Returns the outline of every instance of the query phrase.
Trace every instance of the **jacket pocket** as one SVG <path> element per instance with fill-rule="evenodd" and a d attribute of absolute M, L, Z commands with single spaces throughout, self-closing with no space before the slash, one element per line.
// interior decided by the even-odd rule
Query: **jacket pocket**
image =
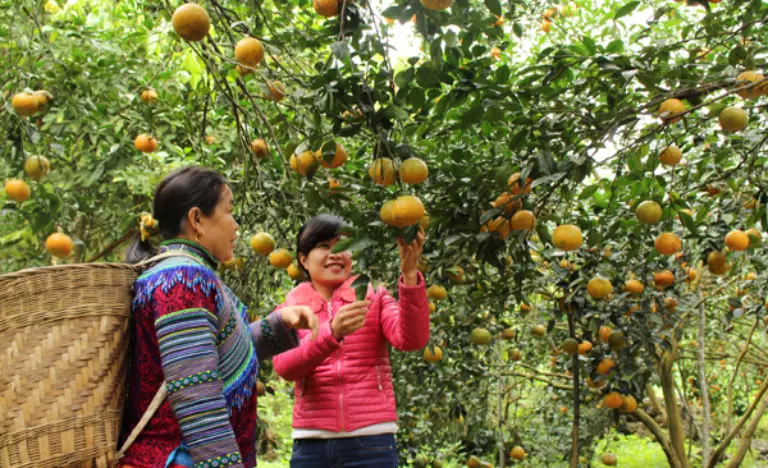
<path fill-rule="evenodd" d="M 380 366 L 375 366 L 376 373 L 377 379 L 377 387 L 379 392 L 383 391 L 382 380 Z"/>

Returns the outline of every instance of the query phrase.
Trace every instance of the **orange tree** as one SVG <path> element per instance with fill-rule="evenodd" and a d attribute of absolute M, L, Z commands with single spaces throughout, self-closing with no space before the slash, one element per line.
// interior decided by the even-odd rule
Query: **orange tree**
<path fill-rule="evenodd" d="M 738 449 L 729 462 L 739 464 L 764 408 L 766 383 L 737 379 L 741 372 L 755 373 L 767 360 L 757 335 L 765 311 L 763 231 L 766 227 L 764 100 L 764 26 L 768 8 L 758 1 L 688 2 L 587 1 L 564 3 L 488 1 L 204 1 L 199 9 L 169 2 L 4 2 L 4 106 L 2 158 L 5 184 L 0 241 L 3 271 L 57 262 L 116 260 L 150 207 L 152 188 L 168 170 L 191 162 L 218 168 L 232 180 L 243 230 L 237 258 L 223 274 L 258 314 L 278 302 L 296 273 L 285 253 L 270 255 L 270 242 L 250 241 L 259 232 L 271 234 L 276 248 L 291 248 L 297 228 L 314 212 L 336 212 L 349 220 L 351 236 L 344 246 L 353 251 L 363 279 L 393 285 L 397 271 L 393 237 L 414 235 L 417 221 L 425 224 L 429 240 L 422 267 L 434 297 L 432 340 L 426 354 L 395 355 L 393 362 L 402 417 L 401 456 L 423 463 L 438 455 L 425 447 L 441 447 L 475 457 L 498 455 L 500 462 L 581 464 L 606 427 L 633 419 L 647 426 L 673 466 L 715 465 L 738 435 Z M 422 44 L 416 57 L 398 57 L 392 48 L 405 24 Z M 725 359 L 730 375 L 715 392 L 708 385 L 718 361 Z M 695 441 L 701 448 L 689 458 L 686 444 Z"/>

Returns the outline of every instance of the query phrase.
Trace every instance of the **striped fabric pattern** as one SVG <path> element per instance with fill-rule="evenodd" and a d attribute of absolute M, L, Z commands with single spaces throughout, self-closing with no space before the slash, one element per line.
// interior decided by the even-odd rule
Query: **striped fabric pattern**
<path fill-rule="evenodd" d="M 206 265 L 184 257 L 173 257 L 159 263 L 138 279 L 135 300 L 137 304 L 150 299 L 156 287 L 169 292 L 178 284 L 183 284 L 192 294 L 187 297 L 179 310 L 156 310 L 155 325 L 163 369 L 169 393 L 168 398 L 179 423 L 185 444 L 197 467 L 223 467 L 241 464 L 242 460 L 230 420 L 231 408 L 238 407 L 252 395 L 258 370 L 258 363 L 248 324 L 240 315 L 240 304 L 235 303 L 213 270 Z M 215 294 L 218 310 L 212 311 L 200 306 L 204 298 L 211 293 Z M 200 304 L 195 304 L 195 293 L 201 298 Z"/>

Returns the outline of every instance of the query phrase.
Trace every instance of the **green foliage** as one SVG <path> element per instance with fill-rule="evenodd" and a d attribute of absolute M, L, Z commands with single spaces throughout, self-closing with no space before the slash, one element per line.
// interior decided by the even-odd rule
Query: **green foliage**
<path fill-rule="evenodd" d="M 573 412 L 581 409 L 579 443 L 589 452 L 608 427 L 632 418 L 593 408 L 607 390 L 634 395 L 642 405 L 648 386 L 658 385 L 658 362 L 663 351 L 679 351 L 675 374 L 683 398 L 700 399 L 695 349 L 686 344 L 698 338 L 699 314 L 704 306 L 706 375 L 722 389 L 712 392 L 714 442 L 722 438 L 725 419 L 742 415 L 755 395 L 756 377 L 768 362 L 761 337 L 753 339 L 747 359 L 734 366 L 751 328 L 765 317 L 767 255 L 763 245 L 727 254 L 732 273 L 716 278 L 700 264 L 712 250 L 723 250 L 723 238 L 731 229 L 768 229 L 768 189 L 764 97 L 746 101 L 734 93 L 738 73 L 765 66 L 768 5 L 760 1 L 731 0 L 695 6 L 694 2 L 609 0 L 568 3 L 457 0 L 447 11 L 428 11 L 417 0 L 357 1 L 346 4 L 343 16 L 326 20 L 315 14 L 307 0 L 203 2 L 212 18 L 211 37 L 199 43 L 182 42 L 170 25 L 174 3 L 92 0 L 31 2 L 0 0 L 0 49 L 7 65 L 1 72 L 0 177 L 26 179 L 33 197 L 20 205 L 0 192 L 0 272 L 52 263 L 43 246 L 46 236 L 60 228 L 75 240 L 76 253 L 62 262 L 117 261 L 137 230 L 140 212 L 151 211 L 152 190 L 167 172 L 196 163 L 218 169 L 231 180 L 241 231 L 236 253 L 243 266 L 221 271 L 225 280 L 248 303 L 252 316 L 263 315 L 282 301 L 292 282 L 247 247 L 250 235 L 262 230 L 273 234 L 279 247 L 292 249 L 298 229 L 312 214 L 339 213 L 350 223 L 357 271 L 395 291 L 399 265 L 394 237 L 412 239 L 417 230 L 386 227 L 378 217 L 382 203 L 404 193 L 419 195 L 430 217 L 423 268 L 427 283 L 449 285 L 449 298 L 437 304 L 430 341 L 446 352 L 442 362 L 428 365 L 419 353 L 392 353 L 401 422 L 401 458 L 438 457 L 456 461 L 472 454 L 488 458 L 517 444 L 529 451 L 528 464 L 553 466 L 566 460 Z M 375 186 L 366 175 L 371 159 L 382 157 L 402 161 L 415 155 L 427 162 L 431 175 L 422 185 Z M 505 236 L 487 229 L 488 223 L 511 215 L 489 204 L 505 193 L 538 218 L 535 232 L 514 231 Z M 276 441 L 274 452 L 281 463 L 289 454 L 285 386 L 276 384 L 275 398 L 261 412 Z M 328 169 L 314 163 L 302 177 L 290 168 L 291 156 L 320 149 L 329 157 L 338 142 L 349 156 L 342 168 Z M 245 34 L 263 39 L 265 62 L 241 76 L 231 48 Z M 13 94 L 46 89 L 53 99 L 32 117 L 21 117 L 10 107 Z M 584 235 L 583 247 L 569 254 L 552 248 L 551 232 L 558 224 L 578 224 Z M 747 130 L 732 134 L 721 131 L 716 118 L 725 105 L 741 106 L 750 114 Z M 683 258 L 658 255 L 652 241 L 662 231 L 673 231 L 683 238 Z M 660 103 L 671 96 L 683 100 L 689 110 L 681 122 L 665 124 L 657 117 Z M 645 199 L 658 201 L 664 209 L 660 225 L 641 225 L 633 208 Z M 51 160 L 51 172 L 38 182 L 23 176 L 24 159 L 37 153 Z M 585 293 L 586 281 L 598 274 L 611 280 L 615 293 L 607 301 L 595 301 Z M 420 53 L 398 56 L 392 46 L 406 27 L 421 43 Z M 628 344 L 620 351 L 600 342 L 596 332 L 604 324 L 623 332 Z M 574 359 L 558 351 L 567 337 L 595 344 L 592 352 Z M 683 165 L 661 166 L 657 154 L 672 142 L 683 150 Z M 666 290 L 652 288 L 654 271 L 672 269 L 679 281 Z M 482 325 L 495 337 L 488 349 L 471 346 L 470 331 Z M 158 151 L 140 154 L 132 143 L 140 132 L 157 137 Z M 263 98 L 274 79 L 285 83 L 287 97 L 278 103 Z M 638 298 L 620 289 L 632 274 L 646 285 Z M 250 141 L 265 138 L 270 154 L 261 160 L 252 157 Z M 610 355 L 619 363 L 608 375 L 597 375 L 596 364 Z M 542 12 L 557 5 L 550 34 L 541 32 Z M 747 373 L 734 382 L 731 415 L 726 390 L 731 372 Z M 506 185 L 514 173 L 530 183 L 530 191 Z M 158 102 L 142 102 L 141 91 L 155 88 Z M 546 338 L 533 338 L 529 329 L 540 324 L 547 328 Z M 506 360 L 512 347 L 522 349 L 523 361 Z M 449 280 L 458 265 L 466 272 L 460 284 Z M 585 378 L 606 384 L 603 390 L 584 387 Z M 688 284 L 686 267 L 697 269 L 699 280 Z M 497 339 L 505 328 L 516 332 L 510 342 Z M 713 377 L 719 359 L 728 360 L 727 369 Z M 639 441 L 627 438 L 626 450 L 633 454 Z M 330 192 L 328 178 L 338 180 L 343 188 Z M 578 399 L 570 389 L 578 367 Z M 740 279 L 748 270 L 757 273 L 756 280 Z M 534 306 L 528 314 L 519 313 L 522 303 Z M 678 301 L 675 309 L 663 307 L 670 298 Z"/>

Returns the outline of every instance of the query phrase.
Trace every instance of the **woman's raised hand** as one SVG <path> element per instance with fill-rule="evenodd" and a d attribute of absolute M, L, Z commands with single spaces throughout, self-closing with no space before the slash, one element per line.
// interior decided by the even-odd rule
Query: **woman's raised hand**
<path fill-rule="evenodd" d="M 410 244 L 406 244 L 402 238 L 397 238 L 401 263 L 401 271 L 404 276 L 406 284 L 411 285 L 415 285 L 417 281 L 417 268 L 419 259 L 423 251 L 425 235 L 423 227 L 419 227 L 419 230 L 415 238 Z"/>
<path fill-rule="evenodd" d="M 284 324 L 290 328 L 297 329 L 312 330 L 312 341 L 318 336 L 318 321 L 316 316 L 308 306 L 287 306 L 280 309 L 281 318 Z"/>

